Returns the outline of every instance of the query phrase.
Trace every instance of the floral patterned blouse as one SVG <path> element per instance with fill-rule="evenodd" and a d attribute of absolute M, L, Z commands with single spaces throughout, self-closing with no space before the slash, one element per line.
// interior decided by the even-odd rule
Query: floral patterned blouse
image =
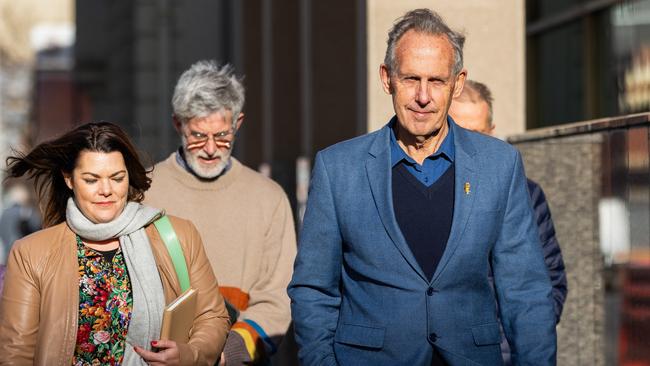
<path fill-rule="evenodd" d="M 118 365 L 122 363 L 125 347 L 125 342 L 132 311 L 132 292 L 127 270 L 122 253 L 119 247 L 109 262 L 102 253 L 85 246 L 77 235 L 77 252 L 79 267 L 79 314 L 75 353 L 72 361 L 72 365 Z"/>

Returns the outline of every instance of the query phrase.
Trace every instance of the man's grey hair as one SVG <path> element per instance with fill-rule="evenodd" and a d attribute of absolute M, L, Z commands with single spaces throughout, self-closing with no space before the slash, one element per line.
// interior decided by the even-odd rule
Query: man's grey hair
<path fill-rule="evenodd" d="M 464 89 L 462 94 L 466 94 L 470 101 L 475 103 L 478 102 L 483 101 L 487 103 L 489 111 L 488 117 L 488 121 L 492 126 L 493 118 L 493 97 L 491 92 L 489 88 L 484 84 L 480 82 L 472 80 L 466 80 L 464 84 Z M 461 94 L 461 98 L 463 97 Z"/>
<path fill-rule="evenodd" d="M 397 43 L 406 32 L 412 30 L 433 35 L 442 35 L 446 37 L 454 50 L 454 60 L 453 71 L 456 76 L 463 69 L 463 47 L 465 40 L 465 35 L 450 29 L 439 14 L 428 9 L 415 9 L 407 13 L 396 21 L 388 34 L 387 47 L 384 62 L 391 74 L 396 71 L 397 66 L 396 62 L 395 49 Z"/>
<path fill-rule="evenodd" d="M 173 112 L 176 118 L 183 124 L 195 117 L 205 117 L 223 110 L 231 110 L 234 125 L 244 105 L 245 100 L 244 89 L 241 80 L 237 78 L 231 65 L 226 64 L 221 67 L 213 60 L 203 60 L 195 63 L 181 75 L 176 85 L 172 101 Z"/>

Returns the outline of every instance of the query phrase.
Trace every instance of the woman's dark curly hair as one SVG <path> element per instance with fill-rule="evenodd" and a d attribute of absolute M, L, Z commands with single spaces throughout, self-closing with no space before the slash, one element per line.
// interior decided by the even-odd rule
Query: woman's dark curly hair
<path fill-rule="evenodd" d="M 65 183 L 63 173 L 71 174 L 77 163 L 80 153 L 84 151 L 108 153 L 117 151 L 122 154 L 129 175 L 129 184 L 128 201 L 141 202 L 144 198 L 144 192 L 150 187 L 151 179 L 146 175 L 150 172 L 143 165 L 133 144 L 126 133 L 118 125 L 108 122 L 94 122 L 81 125 L 57 138 L 40 144 L 35 147 L 27 154 L 18 153 L 7 158 L 7 173 L 6 178 L 16 178 L 25 175 L 29 179 L 33 179 L 43 215 L 43 223 L 45 228 L 65 221 L 67 200 L 72 196 L 72 192 Z"/>

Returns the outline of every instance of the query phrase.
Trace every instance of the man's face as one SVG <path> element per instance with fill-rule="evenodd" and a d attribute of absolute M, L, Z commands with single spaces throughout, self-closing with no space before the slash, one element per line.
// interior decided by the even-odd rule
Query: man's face
<path fill-rule="evenodd" d="M 232 112 L 229 110 L 224 110 L 210 114 L 205 117 L 196 117 L 189 120 L 183 124 L 175 120 L 175 125 L 181 136 L 182 140 L 182 145 L 186 161 L 192 170 L 200 177 L 208 179 L 214 178 L 220 175 L 227 165 L 231 155 L 235 132 L 239 126 L 243 117 L 241 113 L 234 127 L 232 123 Z"/>
<path fill-rule="evenodd" d="M 481 100 L 474 102 L 470 100 L 462 101 L 454 99 L 449 110 L 449 114 L 459 126 L 474 131 L 489 135 L 491 135 L 494 127 L 489 121 L 489 106 L 485 101 Z"/>
<path fill-rule="evenodd" d="M 382 65 L 380 72 L 384 90 L 392 95 L 394 109 L 400 126 L 400 133 L 407 133 L 414 137 L 426 138 L 439 131 L 446 126 L 447 113 L 453 96 L 460 94 L 465 77 L 465 69 L 457 75 L 453 74 L 454 54 L 453 48 L 445 36 L 425 34 L 411 30 L 402 36 L 396 45 L 395 51 L 396 61 L 396 69 L 389 72 L 386 65 Z"/>

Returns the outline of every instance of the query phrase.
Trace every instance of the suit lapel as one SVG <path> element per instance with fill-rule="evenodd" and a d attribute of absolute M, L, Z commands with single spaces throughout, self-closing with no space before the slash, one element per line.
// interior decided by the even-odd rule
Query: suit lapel
<path fill-rule="evenodd" d="M 425 276 L 410 249 L 400 229 L 395 216 L 392 197 L 392 173 L 390 163 L 390 131 L 388 125 L 382 128 L 377 135 L 369 151 L 370 155 L 366 162 L 366 169 L 373 198 L 381 220 L 389 236 L 394 244 L 408 263 L 418 274 L 423 279 L 427 281 Z"/>
<path fill-rule="evenodd" d="M 451 121 L 450 126 L 454 129 L 455 157 L 455 169 L 454 210 L 451 230 L 447 243 L 446 248 L 433 276 L 432 283 L 435 283 L 447 265 L 456 250 L 462 241 L 462 237 L 473 208 L 476 195 L 475 193 L 479 183 L 478 171 L 474 157 L 476 152 L 474 146 L 466 137 L 467 131 L 460 129 Z"/>

